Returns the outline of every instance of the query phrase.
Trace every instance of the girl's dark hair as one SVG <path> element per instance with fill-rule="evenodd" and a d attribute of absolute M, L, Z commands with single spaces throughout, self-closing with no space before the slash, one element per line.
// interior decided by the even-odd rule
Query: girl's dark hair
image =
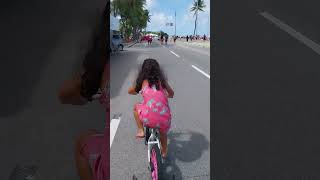
<path fill-rule="evenodd" d="M 108 0 L 107 2 L 101 18 L 93 34 L 92 44 L 89 48 L 88 52 L 86 54 L 82 65 L 84 69 L 84 72 L 81 77 L 81 90 L 80 92 L 83 97 L 90 101 L 92 100 L 92 96 L 97 93 L 101 83 L 102 77 L 103 72 L 107 62 L 109 61 L 109 44 L 110 36 L 108 35 L 109 29 L 109 18 L 108 7 L 110 6 L 110 2 Z"/>
<path fill-rule="evenodd" d="M 145 59 L 141 67 L 140 71 L 136 80 L 136 85 L 135 90 L 137 93 L 141 90 L 143 81 L 146 80 L 148 81 L 149 85 L 149 87 L 153 87 L 151 86 L 155 85 L 157 90 L 161 89 L 160 88 L 160 84 L 163 88 L 167 88 L 165 87 L 166 83 L 166 79 L 162 70 L 160 67 L 159 63 L 154 59 Z"/>

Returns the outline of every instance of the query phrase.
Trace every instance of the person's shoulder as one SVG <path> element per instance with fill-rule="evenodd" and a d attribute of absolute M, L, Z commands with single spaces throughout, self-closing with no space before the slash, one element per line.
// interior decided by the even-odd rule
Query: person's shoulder
<path fill-rule="evenodd" d="M 145 86 L 148 85 L 148 80 L 144 79 L 146 80 L 143 80 L 142 85 L 143 88 Z"/>

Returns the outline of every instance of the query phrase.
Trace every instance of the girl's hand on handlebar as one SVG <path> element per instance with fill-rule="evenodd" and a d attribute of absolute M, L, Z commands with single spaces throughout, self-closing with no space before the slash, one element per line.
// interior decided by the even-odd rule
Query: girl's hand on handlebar
<path fill-rule="evenodd" d="M 167 98 L 173 98 L 173 95 L 167 94 Z"/>
<path fill-rule="evenodd" d="M 128 94 L 135 95 L 139 94 L 135 91 L 135 87 L 130 87 L 128 90 Z"/>

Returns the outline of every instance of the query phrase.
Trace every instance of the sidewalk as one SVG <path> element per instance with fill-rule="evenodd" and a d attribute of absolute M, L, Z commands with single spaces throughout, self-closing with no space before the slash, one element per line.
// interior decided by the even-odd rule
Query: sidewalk
<path fill-rule="evenodd" d="M 190 39 L 188 43 L 185 39 L 181 39 L 183 40 L 177 40 L 176 43 L 181 43 L 187 45 L 201 47 L 206 48 L 210 48 L 210 41 L 206 40 L 208 41 L 198 40 L 196 40 L 190 41 Z"/>

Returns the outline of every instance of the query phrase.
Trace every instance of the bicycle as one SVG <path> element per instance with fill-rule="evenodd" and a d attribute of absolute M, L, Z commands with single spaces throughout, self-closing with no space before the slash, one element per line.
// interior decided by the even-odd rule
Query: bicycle
<path fill-rule="evenodd" d="M 147 155 L 149 166 L 149 168 L 151 175 L 152 180 L 158 180 L 160 176 L 161 166 L 162 166 L 163 160 L 161 154 L 161 146 L 159 129 L 157 128 L 153 128 L 145 127 L 145 145 L 147 145 L 147 151 L 148 157 Z"/>
<path fill-rule="evenodd" d="M 145 145 L 147 145 L 147 158 L 149 165 L 148 169 L 149 167 L 151 178 L 153 180 L 159 180 L 160 178 L 160 172 L 163 161 L 161 154 L 161 146 L 159 129 L 157 128 L 151 128 L 144 126 L 145 134 Z M 136 176 L 134 174 L 133 176 L 133 180 L 138 180 Z"/>
<path fill-rule="evenodd" d="M 145 134 L 145 145 L 147 145 L 147 160 L 149 164 L 148 170 L 149 169 L 150 170 L 151 180 L 159 180 L 161 177 L 162 179 L 161 172 L 162 174 L 161 169 L 163 165 L 163 159 L 161 153 L 161 145 L 159 128 L 151 128 L 144 126 Z M 136 176 L 134 174 L 133 176 L 133 180 L 138 180 Z M 172 179 L 175 180 L 175 176 L 173 174 Z"/>

